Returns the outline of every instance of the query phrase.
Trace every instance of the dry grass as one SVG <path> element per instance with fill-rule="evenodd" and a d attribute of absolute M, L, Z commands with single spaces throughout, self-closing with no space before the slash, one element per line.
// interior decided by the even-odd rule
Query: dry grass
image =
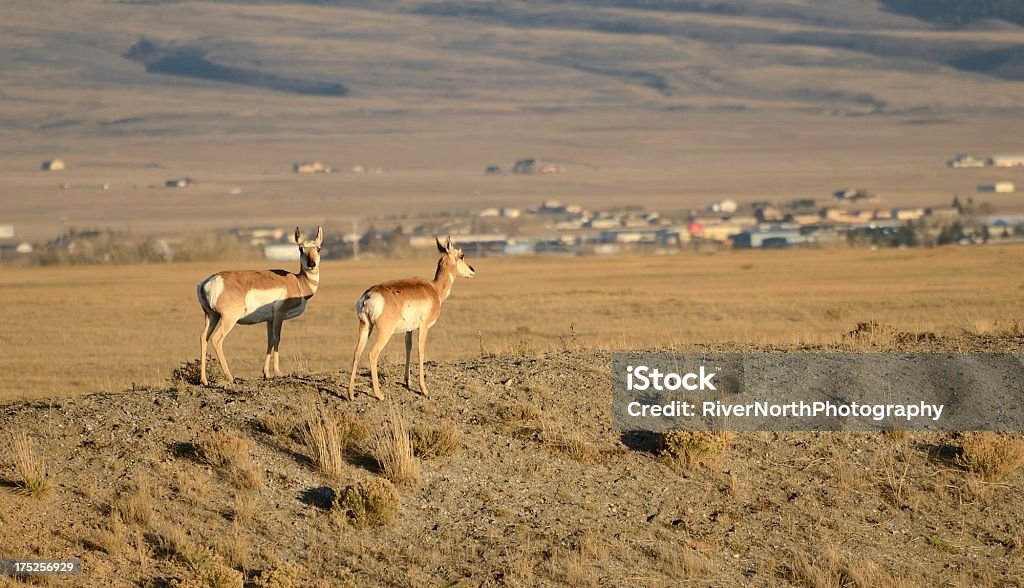
<path fill-rule="evenodd" d="M 244 575 L 240 572 L 229 567 L 219 562 L 211 562 L 200 569 L 196 574 L 193 583 L 197 588 L 243 588 L 244 582 Z"/>
<path fill-rule="evenodd" d="M 365 429 L 360 422 L 347 414 L 339 419 L 325 407 L 318 406 L 307 410 L 301 429 L 301 437 L 312 461 L 318 471 L 330 480 L 339 480 L 343 476 L 345 465 L 344 454 L 347 449 L 365 436 Z"/>
<path fill-rule="evenodd" d="M 691 469 L 701 465 L 714 470 L 732 441 L 733 437 L 732 433 L 723 431 L 673 431 L 661 435 L 661 452 L 671 466 Z"/>
<path fill-rule="evenodd" d="M 559 341 L 575 323 L 575 343 L 582 348 L 671 348 L 694 342 L 743 341 L 753 343 L 834 342 L 857 322 L 874 320 L 900 330 L 960 334 L 966 320 L 1000 320 L 1001 330 L 1015 328 L 1005 317 L 1021 315 L 1018 280 L 1003 268 L 1024 265 L 1024 247 L 1005 247 L 894 251 L 739 251 L 708 255 L 684 254 L 658 257 L 489 259 L 478 269 L 487 278 L 457 283 L 455 298 L 432 334 L 431 360 L 479 357 L 481 341 L 490 352 L 524 339 L 537 350 L 562 350 Z M 194 284 L 224 264 L 148 266 L 144 275 L 135 267 L 5 269 L 8 329 L 21 335 L 0 360 L 0 398 L 46 395 L 57 389 L 71 393 L 123 389 L 132 383 L 162 383 L 184 358 L 196 358 L 203 317 L 193 301 L 183 302 L 179 294 L 183 284 Z M 345 276 L 335 287 L 323 287 L 287 338 L 287 349 L 299 349 L 311 372 L 331 370 L 352 348 L 352 334 L 340 326 L 348 315 L 335 309 L 349 308 L 365 286 L 395 276 L 425 274 L 431 270 L 431 260 L 392 260 L 385 264 L 328 261 L 323 264 L 323 276 Z M 241 326 L 232 331 L 228 352 L 241 378 L 259 378 L 266 330 Z M 123 342 L 116 362 L 102 350 L 79 344 L 87 337 Z M 388 345 L 381 365 L 402 361 L 402 345 Z M 35 319 L 34 307 L 44 299 L 51 313 L 45 324 Z M 826 310 L 840 306 L 845 309 L 841 321 L 826 318 Z M 111 293 L 109 282 L 130 283 L 133 287 Z M 680 304 L 679 284 L 687 284 L 686 303 Z M 105 320 L 116 311 L 128 322 Z M 873 340 L 882 344 L 887 336 L 875 333 Z M 529 326 L 529 332 L 514 333 L 519 326 Z M 283 368 L 293 369 L 286 354 Z"/>
<path fill-rule="evenodd" d="M 95 528 L 84 540 L 87 547 L 98 549 L 112 556 L 120 555 L 128 545 L 128 530 L 120 513 L 112 511 L 107 521 L 102 525 Z"/>
<path fill-rule="evenodd" d="M 224 561 L 228 565 L 234 568 L 241 569 L 248 568 L 252 557 L 252 546 L 250 541 L 245 532 L 238 523 L 235 523 L 227 533 L 217 539 L 214 546 L 215 551 Z"/>
<path fill-rule="evenodd" d="M 421 425 L 413 427 L 411 431 L 411 441 L 414 455 L 419 458 L 428 459 L 453 455 L 462 448 L 462 441 L 461 434 L 452 422 L 445 421 L 435 428 Z"/>
<path fill-rule="evenodd" d="M 345 516 L 356 528 L 366 528 L 382 526 L 392 521 L 396 515 L 400 505 L 398 492 L 393 484 L 389 481 L 378 477 L 374 477 L 360 482 L 353 486 L 346 487 L 335 500 L 334 509 Z"/>
<path fill-rule="evenodd" d="M 11 437 L 11 454 L 13 458 L 16 476 L 14 492 L 20 495 L 41 499 L 46 497 L 52 493 L 54 489 L 52 482 L 48 479 L 46 463 L 35 451 L 31 438 L 25 432 L 14 432 Z"/>
<path fill-rule="evenodd" d="M 224 430 L 212 432 L 198 442 L 197 447 L 197 455 L 204 462 L 216 468 L 231 469 L 245 464 L 249 457 L 251 443 L 246 439 L 236 434 Z"/>
<path fill-rule="evenodd" d="M 117 497 L 112 505 L 112 511 L 119 513 L 125 522 L 133 523 L 143 526 L 149 526 L 154 519 L 154 498 L 151 486 L 147 480 L 138 480 L 131 490 L 123 492 Z"/>
<path fill-rule="evenodd" d="M 987 482 L 1000 482 L 1024 465 L 1024 443 L 1019 438 L 1011 437 L 990 432 L 980 432 L 966 435 L 962 445 L 962 452 L 957 458 L 957 463 L 963 468 L 975 474 Z"/>
<path fill-rule="evenodd" d="M 373 457 L 378 461 L 382 476 L 399 486 L 414 487 L 420 483 L 420 472 L 419 463 L 413 452 L 413 445 L 406 428 L 404 420 L 398 412 L 393 404 L 389 404 L 388 415 L 380 430 L 376 432 L 371 441 Z"/>
<path fill-rule="evenodd" d="M 798 551 L 790 554 L 789 560 L 778 567 L 777 574 L 796 585 L 812 588 L 911 588 L 917 585 L 907 580 L 893 576 L 877 563 L 869 560 L 853 559 L 841 556 L 836 551 L 828 551 L 823 555 L 815 557 L 804 551 Z"/>
<path fill-rule="evenodd" d="M 587 440 L 585 435 L 580 427 L 576 425 L 566 425 L 559 422 L 550 421 L 543 423 L 541 436 L 544 446 L 553 452 L 565 455 L 577 461 L 588 462 L 594 459 L 598 453 L 597 448 Z"/>

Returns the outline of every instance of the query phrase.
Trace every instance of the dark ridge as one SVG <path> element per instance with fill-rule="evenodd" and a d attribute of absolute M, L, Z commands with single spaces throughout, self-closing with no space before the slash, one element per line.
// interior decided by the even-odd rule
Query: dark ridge
<path fill-rule="evenodd" d="M 881 0 L 881 5 L 892 13 L 910 16 L 928 22 L 950 26 L 964 26 L 983 19 L 998 19 L 1024 26 L 1024 3 L 1017 0 Z"/>
<path fill-rule="evenodd" d="M 1024 46 L 1018 46 L 1000 48 L 986 51 L 981 51 L 950 60 L 949 65 L 958 69 L 997 77 L 1002 79 L 1018 81 L 1024 80 Z"/>
<path fill-rule="evenodd" d="M 295 94 L 338 97 L 348 94 L 348 90 L 344 85 L 337 83 L 310 81 L 280 76 L 260 71 L 221 65 L 209 60 L 202 49 L 190 47 L 164 48 L 146 39 L 142 39 L 123 54 L 124 58 L 144 64 L 148 73 L 194 78 L 254 87 Z"/>

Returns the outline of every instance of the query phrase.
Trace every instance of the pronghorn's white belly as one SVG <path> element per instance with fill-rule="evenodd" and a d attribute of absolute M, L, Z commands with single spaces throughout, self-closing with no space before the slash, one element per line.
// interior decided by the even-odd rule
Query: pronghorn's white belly
<path fill-rule="evenodd" d="M 428 301 L 410 301 L 403 304 L 395 329 L 396 332 L 407 332 L 419 329 L 427 319 L 431 313 L 433 305 Z"/>
<path fill-rule="evenodd" d="M 256 324 L 272 320 L 274 312 L 274 307 L 287 297 L 287 291 L 284 287 L 264 290 L 251 290 L 245 294 L 245 306 L 242 317 L 237 323 L 244 324 Z M 305 299 L 300 306 L 304 307 Z"/>

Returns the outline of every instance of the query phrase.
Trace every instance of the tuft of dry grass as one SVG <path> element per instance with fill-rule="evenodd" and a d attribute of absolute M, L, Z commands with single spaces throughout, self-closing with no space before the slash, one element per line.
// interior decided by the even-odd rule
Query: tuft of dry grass
<path fill-rule="evenodd" d="M 439 427 L 416 426 L 412 428 L 411 437 L 413 452 L 416 457 L 427 459 L 453 455 L 462 448 L 461 432 L 449 421 L 445 421 Z"/>
<path fill-rule="evenodd" d="M 150 525 L 153 519 L 154 507 L 154 500 L 151 487 L 146 480 L 138 480 L 131 491 L 121 493 L 113 503 L 112 510 L 120 515 L 125 522 L 146 526 Z"/>
<path fill-rule="evenodd" d="M 123 552 L 128 544 L 127 537 L 129 532 L 119 512 L 111 512 L 109 518 L 105 524 L 96 528 L 85 538 L 84 542 L 87 547 L 101 550 L 109 555 L 116 556 Z"/>
<path fill-rule="evenodd" d="M 779 576 L 799 586 L 805 586 L 809 588 L 909 588 L 915 584 L 901 578 L 895 577 L 875 562 L 861 558 L 842 557 L 833 550 L 815 558 L 804 551 L 795 551 L 790 554 L 789 561 L 780 565 L 776 571 Z"/>
<path fill-rule="evenodd" d="M 989 482 L 997 482 L 1006 478 L 1024 464 L 1024 443 L 1020 439 L 989 432 L 967 434 L 962 445 L 962 452 L 957 458 L 957 465 L 977 475 L 982 479 Z"/>
<path fill-rule="evenodd" d="M 346 487 L 335 500 L 334 507 L 339 513 L 343 513 L 352 524 L 358 528 L 368 528 L 382 526 L 392 521 L 396 515 L 400 504 L 399 495 L 394 485 L 386 479 L 376 477 L 362 481 L 355 485 Z"/>
<path fill-rule="evenodd" d="M 258 511 L 259 501 L 259 496 L 257 492 L 251 491 L 240 491 L 235 494 L 233 509 L 231 515 L 232 520 L 240 524 L 246 524 L 252 521 L 255 515 Z"/>
<path fill-rule="evenodd" d="M 201 385 L 201 364 L 199 359 L 182 362 L 178 367 L 173 369 L 169 379 L 171 383 L 179 383 L 193 385 Z M 211 384 L 224 381 L 224 377 L 218 361 L 215 357 L 209 357 L 207 363 L 207 373 L 208 379 Z"/>
<path fill-rule="evenodd" d="M 317 470 L 331 480 L 341 479 L 344 469 L 344 452 L 354 443 L 365 437 L 365 430 L 360 423 L 348 414 L 339 419 L 322 407 L 318 406 L 306 411 L 301 429 L 301 437 Z"/>
<path fill-rule="evenodd" d="M 250 441 L 236 434 L 225 431 L 215 431 L 204 438 L 197 445 L 197 454 L 202 461 L 220 470 L 229 483 L 237 489 L 244 491 L 253 491 L 259 487 L 263 480 L 263 473 L 258 463 L 252 458 Z"/>
<path fill-rule="evenodd" d="M 690 469 L 703 465 L 710 469 L 714 469 L 720 461 L 724 453 L 728 449 L 733 437 L 732 433 L 725 431 L 671 431 L 660 435 L 661 453 L 673 467 L 679 467 Z"/>
<path fill-rule="evenodd" d="M 197 454 L 202 461 L 216 468 L 232 468 L 244 460 L 248 458 L 251 442 L 236 434 L 225 431 L 214 431 L 201 440 L 197 445 Z"/>
<path fill-rule="evenodd" d="M 406 428 L 404 420 L 397 412 L 393 404 L 389 404 L 388 417 L 383 426 L 372 438 L 372 449 L 373 457 L 377 460 L 383 476 L 398 486 L 414 487 L 420 482 L 420 474 L 419 463 L 414 455 L 412 442 Z"/>
<path fill-rule="evenodd" d="M 229 567 L 219 562 L 215 561 L 201 567 L 197 572 L 194 579 L 193 584 L 199 588 L 243 588 L 244 584 L 244 575 L 240 572 Z"/>
<path fill-rule="evenodd" d="M 255 419 L 255 426 L 260 431 L 277 437 L 301 439 L 301 432 L 302 424 L 296 417 L 279 410 L 261 416 Z"/>
<path fill-rule="evenodd" d="M 563 454 L 577 461 L 588 462 L 595 458 L 598 452 L 594 445 L 587 441 L 582 431 L 577 427 L 564 427 L 557 423 L 544 423 L 542 428 L 541 435 L 544 446 L 552 451 Z"/>
<path fill-rule="evenodd" d="M 215 552 L 222 557 L 227 565 L 237 569 L 244 569 L 250 566 L 252 547 L 239 523 L 235 522 L 232 526 L 230 532 L 218 539 L 215 543 L 214 548 Z"/>
<path fill-rule="evenodd" d="M 12 452 L 16 474 L 18 478 L 15 483 L 14 493 L 39 499 L 44 498 L 53 492 L 54 486 L 47 477 L 46 462 L 35 453 L 32 441 L 25 432 L 12 433 Z"/>

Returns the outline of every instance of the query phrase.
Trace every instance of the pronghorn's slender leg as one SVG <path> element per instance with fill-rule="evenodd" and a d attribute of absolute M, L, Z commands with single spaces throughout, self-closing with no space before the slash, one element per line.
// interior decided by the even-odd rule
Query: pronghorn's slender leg
<path fill-rule="evenodd" d="M 358 365 L 361 354 L 366 345 L 370 330 L 368 323 L 359 320 L 358 333 L 358 338 L 353 358 L 353 362 L 348 391 L 348 400 L 354 400 L 354 388 Z"/>
<path fill-rule="evenodd" d="M 234 316 L 229 317 L 221 315 L 220 320 L 216 328 L 211 336 L 210 342 L 213 346 L 218 360 L 224 373 L 226 380 L 226 384 L 229 386 L 233 384 L 233 377 L 223 352 L 223 344 L 224 338 L 228 335 L 235 325 L 240 317 Z"/>
<path fill-rule="evenodd" d="M 411 364 L 412 338 L 413 334 L 411 330 L 405 333 L 405 348 L 406 352 L 405 371 L 405 386 L 409 389 L 411 389 Z"/>
<path fill-rule="evenodd" d="M 264 379 L 270 379 L 270 367 L 272 355 L 274 347 L 275 332 L 274 325 L 274 320 L 269 320 L 266 322 L 267 338 L 267 347 L 263 371 Z"/>
<path fill-rule="evenodd" d="M 378 323 L 376 327 L 377 332 L 377 336 L 369 351 L 368 359 L 370 364 L 372 385 L 374 394 L 377 399 L 383 400 L 380 388 L 378 376 L 378 356 L 393 334 L 396 326 L 394 323 L 387 325 L 382 325 Z"/>
<path fill-rule="evenodd" d="M 282 315 L 275 316 L 274 340 L 274 356 L 273 360 L 275 376 L 281 376 L 282 374 L 279 363 L 279 350 L 281 339 L 281 335 L 284 319 L 283 313 Z"/>
<path fill-rule="evenodd" d="M 419 372 L 419 380 L 421 391 L 424 396 L 428 396 L 428 390 L 425 383 L 425 373 L 424 368 L 425 346 L 429 329 L 426 325 L 422 325 L 419 330 L 418 337 L 418 350 Z"/>
<path fill-rule="evenodd" d="M 216 321 L 211 321 L 211 313 L 204 313 L 205 319 L 205 324 L 203 333 L 201 337 L 201 382 L 203 386 L 208 385 L 207 368 L 207 343 L 216 325 Z"/>

